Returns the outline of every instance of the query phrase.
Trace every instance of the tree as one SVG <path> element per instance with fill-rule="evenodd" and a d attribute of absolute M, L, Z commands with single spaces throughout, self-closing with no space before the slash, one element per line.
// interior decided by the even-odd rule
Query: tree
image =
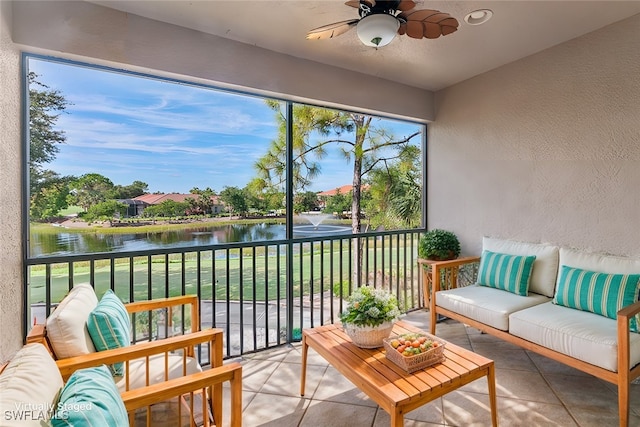
<path fill-rule="evenodd" d="M 253 209 L 253 210 L 264 213 L 269 210 L 268 205 L 268 198 L 266 197 L 264 184 L 262 186 L 262 181 L 254 178 L 242 189 L 246 197 L 247 202 L 247 206 L 249 210 Z"/>
<path fill-rule="evenodd" d="M 363 177 L 382 162 L 397 158 L 410 146 L 409 142 L 421 132 L 416 132 L 401 138 L 396 138 L 383 127 L 378 127 L 372 116 L 300 104 L 293 106 L 292 140 L 293 160 L 293 191 L 297 193 L 304 190 L 321 171 L 320 165 L 316 162 L 325 156 L 328 144 L 336 144 L 345 160 L 353 163 L 351 210 L 352 233 L 360 233 L 362 213 L 361 205 Z M 286 176 L 287 120 L 280 102 L 268 100 L 267 105 L 275 111 L 279 130 L 277 138 L 272 142 L 267 153 L 256 162 L 255 167 L 260 178 L 271 185 L 280 186 L 285 182 Z M 362 264 L 362 247 L 357 247 L 354 253 L 354 263 L 357 267 L 354 272 L 357 280 Z"/>
<path fill-rule="evenodd" d="M 241 216 L 245 216 L 246 212 L 248 211 L 248 207 L 245 192 L 241 189 L 234 186 L 230 187 L 226 185 L 219 195 L 223 203 L 233 212 Z"/>
<path fill-rule="evenodd" d="M 113 192 L 114 186 L 113 182 L 102 175 L 95 173 L 89 173 L 82 176 L 70 183 L 70 197 L 73 203 L 79 205 L 86 211 L 92 206 L 109 199 Z"/>
<path fill-rule="evenodd" d="M 248 201 L 248 207 L 255 209 L 261 212 L 267 212 L 271 210 L 278 210 L 284 207 L 285 194 L 276 188 L 266 185 L 263 179 L 257 178 L 253 178 L 243 189 Z"/>
<path fill-rule="evenodd" d="M 307 192 L 300 193 L 294 196 L 294 212 L 298 213 L 302 212 L 306 212 L 314 210 L 317 206 L 318 202 L 318 197 L 316 193 L 309 191 L 305 191 Z"/>
<path fill-rule="evenodd" d="M 410 147 L 397 159 L 393 161 L 385 161 L 376 168 L 372 170 L 367 181 L 369 188 L 370 200 L 367 204 L 367 210 L 372 226 L 376 227 L 381 225 L 389 228 L 414 227 L 420 224 L 421 220 L 422 197 L 421 166 L 418 147 Z"/>
<path fill-rule="evenodd" d="M 148 191 L 148 184 L 139 180 L 135 180 L 132 184 L 126 186 L 116 185 L 114 186 L 113 190 L 112 199 L 132 199 L 147 193 Z"/>
<path fill-rule="evenodd" d="M 336 212 L 340 214 L 343 212 L 349 211 L 351 204 L 351 197 L 352 197 L 350 193 L 342 193 L 338 191 L 335 195 L 326 197 L 325 206 L 324 212 L 328 213 L 332 213 Z"/>
<path fill-rule="evenodd" d="M 195 212 L 200 212 L 204 214 L 212 214 L 214 206 L 216 202 L 216 195 L 215 191 L 208 187 L 206 189 L 202 190 L 197 187 L 195 187 L 190 190 L 190 193 L 196 195 L 197 197 L 187 199 L 190 206 Z"/>
<path fill-rule="evenodd" d="M 60 209 L 66 208 L 66 203 L 62 200 L 66 197 L 64 183 L 69 179 L 60 177 L 56 172 L 44 169 L 44 164 L 53 161 L 59 150 L 58 144 L 63 144 L 66 140 L 64 132 L 55 128 L 58 119 L 69 103 L 59 91 L 49 89 L 49 87 L 37 80 L 39 76 L 31 71 L 28 76 L 29 88 L 29 164 L 30 212 L 34 219 L 42 219 L 58 215 Z"/>
<path fill-rule="evenodd" d="M 69 193 L 68 183 L 74 178 L 70 177 L 61 177 L 53 171 L 46 170 L 41 174 L 41 179 L 37 184 L 37 191 L 31 193 L 30 198 L 30 215 L 32 219 L 39 220 L 55 217 L 59 215 L 60 210 L 67 208 L 68 204 L 67 200 Z"/>
<path fill-rule="evenodd" d="M 361 228 L 361 194 L 363 177 L 382 162 L 401 157 L 410 146 L 409 142 L 421 132 L 416 132 L 401 138 L 396 138 L 384 128 L 376 126 L 372 116 L 300 104 L 295 104 L 293 114 L 293 188 L 295 193 L 302 191 L 322 172 L 318 161 L 326 155 L 327 145 L 336 144 L 345 159 L 353 163 L 351 210 L 352 228 L 353 233 L 359 233 Z M 275 111 L 279 129 L 278 136 L 271 144 L 267 153 L 258 160 L 255 165 L 259 178 L 265 181 L 266 185 L 281 186 L 286 180 L 286 117 L 279 102 L 268 100 L 267 104 Z"/>
<path fill-rule="evenodd" d="M 69 103 L 58 90 L 49 90 L 48 86 L 38 81 L 38 75 L 31 71 L 28 76 L 29 86 L 29 119 L 30 153 L 29 164 L 31 173 L 41 172 L 42 165 L 53 161 L 59 150 L 57 144 L 65 143 L 66 139 L 63 131 L 54 129 L 60 113 L 64 111 Z"/>
<path fill-rule="evenodd" d="M 166 200 L 156 205 L 147 207 L 143 212 L 143 216 L 148 218 L 157 217 L 173 217 L 184 216 L 189 208 L 188 202 L 178 202 L 171 200 Z"/>
<path fill-rule="evenodd" d="M 296 194 L 306 189 L 320 172 L 321 168 L 317 161 L 321 159 L 326 155 L 325 146 L 329 141 L 311 146 L 308 139 L 312 133 L 316 132 L 323 136 L 327 136 L 333 132 L 351 131 L 354 127 L 338 111 L 298 104 L 294 108 L 293 139 L 294 160 L 293 169 L 293 190 Z M 278 136 L 271 144 L 267 153 L 256 162 L 255 167 L 258 173 L 258 177 L 265 182 L 264 186 L 280 187 L 284 186 L 286 175 L 286 117 L 281 109 L 280 101 L 266 100 L 267 105 L 276 112 L 276 118 L 278 126 Z M 315 158 L 309 155 L 310 153 L 314 154 Z"/>
<path fill-rule="evenodd" d="M 117 217 L 125 217 L 128 207 L 126 204 L 112 200 L 108 200 L 96 204 L 90 207 L 84 217 L 89 222 L 101 219 L 106 220 L 110 220 Z"/>
<path fill-rule="evenodd" d="M 403 221 L 406 226 L 411 227 L 415 227 L 419 225 L 421 221 L 421 215 L 422 203 L 421 205 L 422 186 L 419 179 L 418 179 L 408 171 L 403 171 L 400 176 L 394 187 L 391 198 L 394 213 Z"/>

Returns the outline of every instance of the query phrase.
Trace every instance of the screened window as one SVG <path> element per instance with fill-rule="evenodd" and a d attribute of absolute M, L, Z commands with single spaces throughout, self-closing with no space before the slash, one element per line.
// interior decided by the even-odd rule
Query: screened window
<path fill-rule="evenodd" d="M 193 246 L 246 241 L 285 240 L 288 211 L 292 216 L 293 238 L 372 231 L 421 227 L 424 125 L 302 104 L 292 104 L 292 135 L 287 135 L 287 102 L 138 74 L 33 56 L 28 58 L 29 108 L 29 253 L 33 256 L 140 250 L 176 246 Z M 292 141 L 292 158 L 287 157 L 287 141 Z M 293 181 L 286 185 L 289 170 Z"/>

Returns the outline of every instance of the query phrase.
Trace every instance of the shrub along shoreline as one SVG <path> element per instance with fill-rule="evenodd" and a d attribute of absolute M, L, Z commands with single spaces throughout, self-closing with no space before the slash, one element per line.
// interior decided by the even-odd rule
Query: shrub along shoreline
<path fill-rule="evenodd" d="M 63 229 L 65 233 L 92 233 L 111 234 L 148 233 L 195 228 L 201 228 L 214 227 L 237 224 L 285 224 L 285 218 L 237 219 L 226 218 L 212 218 L 184 220 L 165 220 L 161 221 L 143 220 L 139 222 L 101 223 L 88 224 L 81 220 L 66 220 L 60 223 L 44 223 L 34 222 L 30 223 L 31 233 L 46 234 L 59 234 Z"/>

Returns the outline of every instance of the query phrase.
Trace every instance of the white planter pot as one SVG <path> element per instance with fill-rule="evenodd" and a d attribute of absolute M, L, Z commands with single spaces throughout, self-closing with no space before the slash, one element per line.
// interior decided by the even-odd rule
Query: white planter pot
<path fill-rule="evenodd" d="M 383 340 L 390 336 L 394 323 L 392 322 L 387 322 L 375 327 L 367 326 L 358 326 L 350 324 L 343 324 L 343 328 L 345 332 L 356 346 L 363 348 L 377 348 L 383 346 Z"/>

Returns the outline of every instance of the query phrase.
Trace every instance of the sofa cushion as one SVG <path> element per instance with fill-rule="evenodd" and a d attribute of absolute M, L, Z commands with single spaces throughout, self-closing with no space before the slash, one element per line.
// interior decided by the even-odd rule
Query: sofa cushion
<path fill-rule="evenodd" d="M 511 314 L 509 321 L 509 332 L 514 335 L 567 355 L 614 372 L 617 371 L 617 321 L 589 312 L 571 309 L 550 303 L 546 303 Z M 630 334 L 630 367 L 640 364 L 640 334 Z"/>
<path fill-rule="evenodd" d="M 131 326 L 129 315 L 124 305 L 112 290 L 107 290 L 94 310 L 89 314 L 87 322 L 87 328 L 96 349 L 100 351 L 125 347 L 129 345 L 131 340 L 130 332 Z M 114 375 L 122 375 L 123 363 L 117 363 L 113 365 Z"/>
<path fill-rule="evenodd" d="M 614 319 L 618 318 L 617 313 L 620 309 L 638 301 L 638 283 L 640 279 L 640 274 L 609 274 L 590 271 L 562 265 L 556 293 L 552 303 L 580 310 L 587 311 Z M 631 330 L 637 332 L 637 326 L 636 319 L 631 319 Z"/>
<path fill-rule="evenodd" d="M 583 269 L 591 271 L 614 274 L 640 274 L 640 258 L 632 258 L 609 255 L 598 253 L 592 253 L 565 248 L 561 248 L 559 253 L 560 265 L 565 265 L 571 267 Z M 636 316 L 636 323 L 640 323 L 640 316 Z M 558 275 L 558 280 L 561 278 Z"/>
<path fill-rule="evenodd" d="M 96 351 L 86 326 L 89 313 L 99 304 L 94 290 L 90 284 L 78 284 L 65 296 L 61 302 L 46 320 L 47 337 L 57 358 L 62 359 L 91 353 Z"/>
<path fill-rule="evenodd" d="M 542 295 L 553 297 L 556 282 L 559 263 L 559 247 L 546 244 L 529 243 L 485 237 L 483 239 L 483 250 L 514 255 L 522 255 L 526 256 L 535 255 L 536 259 L 533 266 L 530 283 L 529 291 Z"/>
<path fill-rule="evenodd" d="M 168 369 L 168 375 L 167 379 L 173 379 L 199 372 L 202 372 L 202 369 L 194 357 L 186 357 L 186 373 L 183 367 L 183 356 L 176 354 L 169 354 L 167 361 Z M 140 388 L 146 386 L 146 357 L 129 361 L 129 390 Z M 165 381 L 165 358 L 164 354 L 157 354 L 149 357 L 149 385 L 160 383 Z M 116 385 L 121 393 L 127 390 L 126 385 L 126 376 L 115 377 Z"/>
<path fill-rule="evenodd" d="M 77 370 L 69 378 L 60 395 L 60 399 L 57 405 L 57 411 L 51 423 L 52 427 L 73 426 L 129 426 L 128 416 L 123 401 L 110 373 L 106 366 L 102 366 Z"/>
<path fill-rule="evenodd" d="M 617 274 L 640 274 L 640 258 L 629 258 L 609 255 L 596 253 L 592 253 L 564 248 L 560 248 L 560 265 L 564 265 L 577 268 L 606 273 Z"/>
<path fill-rule="evenodd" d="M 19 350 L 0 375 L 0 408 L 2 416 L 1 426 L 41 426 L 50 419 L 53 414 L 59 392 L 63 385 L 63 380 L 56 364 L 49 352 L 42 344 L 34 343 L 26 345 Z"/>
<path fill-rule="evenodd" d="M 535 260 L 536 256 L 529 256 L 511 255 L 493 252 L 485 250 L 482 254 L 477 281 L 478 285 L 492 287 L 514 293 L 518 295 L 527 296 L 533 264 Z"/>
<path fill-rule="evenodd" d="M 525 297 L 501 290 L 475 285 L 443 291 L 436 292 L 436 305 L 506 332 L 509 328 L 509 315 L 513 312 L 550 301 L 548 297 L 532 293 Z"/>

